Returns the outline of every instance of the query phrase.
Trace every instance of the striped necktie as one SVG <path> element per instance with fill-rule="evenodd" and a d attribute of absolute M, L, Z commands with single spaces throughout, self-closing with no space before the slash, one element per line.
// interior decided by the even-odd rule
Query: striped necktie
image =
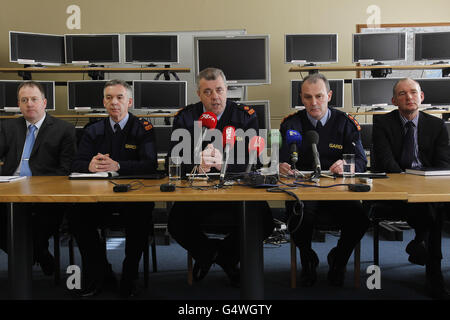
<path fill-rule="evenodd" d="M 409 168 L 411 168 L 414 158 L 414 125 L 412 121 L 408 121 L 405 125 L 406 131 L 404 135 L 402 152 L 401 155 L 400 162 L 400 166 L 403 170 Z"/>

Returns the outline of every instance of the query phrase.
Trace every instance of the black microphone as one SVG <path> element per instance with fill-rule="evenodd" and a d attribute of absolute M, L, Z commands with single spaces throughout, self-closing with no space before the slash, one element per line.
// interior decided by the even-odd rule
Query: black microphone
<path fill-rule="evenodd" d="M 290 150 L 290 157 L 291 163 L 293 168 L 295 168 L 295 164 L 297 163 L 298 159 L 298 150 L 301 146 L 302 138 L 301 134 L 298 131 L 294 130 L 288 130 L 286 133 L 286 138 L 288 146 L 289 144 Z"/>
<path fill-rule="evenodd" d="M 321 166 L 320 162 L 319 153 L 317 149 L 317 145 L 319 141 L 319 135 L 315 130 L 311 130 L 306 133 L 307 142 L 311 144 L 313 157 L 314 162 L 314 166 L 313 169 L 315 173 L 320 174 L 321 172 Z"/>

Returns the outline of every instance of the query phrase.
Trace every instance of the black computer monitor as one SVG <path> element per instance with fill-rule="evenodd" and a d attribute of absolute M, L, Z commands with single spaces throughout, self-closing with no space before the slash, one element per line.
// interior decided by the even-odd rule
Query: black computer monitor
<path fill-rule="evenodd" d="M 7 112 L 20 112 L 18 105 L 17 92 L 18 86 L 25 81 L 13 80 L 0 80 L 0 110 Z M 46 98 L 47 102 L 46 110 L 55 110 L 55 81 L 35 81 L 40 83 L 44 88 Z"/>
<path fill-rule="evenodd" d="M 332 90 L 332 96 L 331 100 L 328 104 L 329 107 L 340 108 L 344 108 L 344 79 L 328 79 L 330 87 L 330 90 Z M 301 99 L 301 87 L 304 80 L 291 80 L 291 108 L 295 108 L 304 107 L 304 105 Z"/>
<path fill-rule="evenodd" d="M 364 79 L 352 79 L 352 95 L 353 107 L 376 108 L 392 107 L 393 88 L 395 84 L 400 78 L 366 78 Z"/>
<path fill-rule="evenodd" d="M 450 32 L 428 32 L 424 33 L 414 33 L 414 61 L 423 61 L 438 62 L 442 60 L 450 60 Z"/>
<path fill-rule="evenodd" d="M 125 34 L 125 62 L 130 63 L 143 64 L 141 63 L 156 64 L 170 64 L 179 63 L 178 41 L 178 35 L 165 35 L 157 34 L 159 35 L 151 34 Z"/>
<path fill-rule="evenodd" d="M 10 31 L 9 34 L 9 46 L 10 62 L 16 62 L 21 64 L 60 65 L 65 63 L 64 40 L 64 36 L 60 35 L 33 33 Z"/>
<path fill-rule="evenodd" d="M 106 111 L 103 104 L 104 90 L 104 86 L 107 81 L 105 80 L 86 80 L 82 81 L 67 81 L 68 99 L 68 110 L 73 110 L 82 112 L 85 111 Z"/>
<path fill-rule="evenodd" d="M 76 64 L 109 64 L 120 63 L 119 34 L 65 34 L 66 62 Z"/>
<path fill-rule="evenodd" d="M 255 110 L 258 120 L 259 129 L 265 129 L 269 131 L 271 129 L 270 114 L 270 102 L 267 100 L 256 100 L 252 101 L 238 101 L 236 102 L 242 105 L 247 106 Z"/>
<path fill-rule="evenodd" d="M 421 105 L 424 107 L 450 107 L 450 78 L 421 78 L 419 79 L 415 79 L 419 84 L 424 94 L 424 100 Z"/>
<path fill-rule="evenodd" d="M 168 153 L 171 140 L 172 126 L 166 126 L 156 125 L 153 127 L 155 135 L 156 149 L 159 157 L 164 157 Z"/>
<path fill-rule="evenodd" d="M 389 32 L 387 33 L 365 33 L 353 34 L 353 63 L 367 63 L 393 61 L 406 61 L 406 32 Z"/>
<path fill-rule="evenodd" d="M 187 98 L 187 81 L 150 80 L 133 80 L 134 100 L 134 109 L 137 109 L 145 111 L 172 112 L 186 106 Z"/>
<path fill-rule="evenodd" d="M 202 70 L 206 68 L 213 67 L 221 69 L 225 73 L 228 85 L 247 85 L 270 84 L 270 78 L 269 35 L 238 35 L 236 36 L 221 36 L 199 37 L 194 37 L 194 50 L 195 72 L 197 74 Z"/>
<path fill-rule="evenodd" d="M 338 53 L 338 39 L 337 34 L 285 34 L 285 63 L 301 64 L 312 63 L 316 64 L 317 63 L 334 63 L 338 61 L 337 51 Z"/>

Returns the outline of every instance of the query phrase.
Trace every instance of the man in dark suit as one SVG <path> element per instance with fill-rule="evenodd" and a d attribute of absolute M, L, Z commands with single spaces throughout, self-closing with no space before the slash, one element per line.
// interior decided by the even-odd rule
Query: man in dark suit
<path fill-rule="evenodd" d="M 85 128 L 72 168 L 74 172 L 94 173 L 99 172 L 117 172 L 122 175 L 142 175 L 156 172 L 157 166 L 157 156 L 153 126 L 149 121 L 140 119 L 127 111 L 132 105 L 132 91 L 130 85 L 120 80 L 110 80 L 105 84 L 103 103 L 108 113 L 109 117 L 94 123 Z M 97 295 L 106 289 L 115 289 L 116 281 L 97 231 L 98 227 L 109 221 L 113 213 L 120 213 L 119 218 L 120 224 L 125 226 L 126 239 L 125 248 L 125 256 L 119 290 L 121 297 L 126 298 L 137 295 L 136 281 L 138 277 L 139 262 L 148 239 L 154 202 L 125 203 L 115 202 L 116 203 L 76 204 L 69 216 L 69 225 L 75 236 L 82 257 L 84 284 L 80 297 L 89 297 Z"/>
<path fill-rule="evenodd" d="M 7 176 L 13 175 L 28 176 L 44 176 L 67 175 L 70 171 L 71 164 L 76 150 L 75 127 L 64 121 L 57 119 L 46 113 L 45 109 L 47 102 L 44 89 L 38 82 L 28 81 L 20 84 L 18 88 L 18 104 L 23 117 L 8 120 L 4 122 L 0 131 L 0 159 L 4 160 L 1 174 Z M 50 276 L 54 271 L 54 260 L 48 249 L 48 239 L 58 228 L 62 219 L 65 205 L 55 204 L 24 204 L 20 206 L 21 210 L 27 210 L 33 212 L 33 231 L 34 261 L 40 264 L 45 274 Z M 0 206 L 0 223 L 1 227 L 0 247 L 6 251 L 6 206 Z"/>
<path fill-rule="evenodd" d="M 376 171 L 382 171 L 394 173 L 399 173 L 409 168 L 422 167 L 450 168 L 450 157 L 447 132 L 443 121 L 436 117 L 419 111 L 419 107 L 424 98 L 424 94 L 417 82 L 408 78 L 398 80 L 394 87 L 392 101 L 399 109 L 383 115 L 374 116 L 373 127 L 373 166 Z M 406 248 L 410 262 L 421 265 L 426 265 L 426 271 L 427 281 L 432 297 L 440 299 L 449 299 L 449 294 L 445 288 L 441 268 L 441 261 L 442 257 L 441 246 L 442 215 L 439 204 L 428 203 L 418 204 L 388 202 L 393 211 L 406 218 L 408 223 L 415 229 L 416 235 L 415 239 L 410 242 Z"/>

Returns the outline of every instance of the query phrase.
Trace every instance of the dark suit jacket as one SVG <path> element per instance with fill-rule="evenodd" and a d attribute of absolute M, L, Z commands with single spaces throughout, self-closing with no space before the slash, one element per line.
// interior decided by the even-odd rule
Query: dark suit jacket
<path fill-rule="evenodd" d="M 29 164 L 32 174 L 38 176 L 63 175 L 69 175 L 71 166 L 76 150 L 76 146 L 75 129 L 73 125 L 65 121 L 52 117 L 48 113 L 37 135 L 30 158 Z M 2 169 L 1 175 L 13 175 L 20 163 L 23 149 L 26 137 L 26 122 L 24 117 L 14 119 L 10 119 L 3 122 L 0 131 L 0 159 L 5 160 Z"/>
<path fill-rule="evenodd" d="M 374 116 L 373 121 L 373 153 L 370 157 L 375 161 L 370 164 L 378 171 L 397 173 L 402 171 L 399 165 L 402 149 L 404 132 L 398 109 L 386 114 Z M 434 116 L 420 112 L 417 131 L 418 147 L 418 156 L 421 162 L 424 167 L 430 167 L 443 168 L 450 167 L 450 155 L 448 134 L 443 120 Z"/>

